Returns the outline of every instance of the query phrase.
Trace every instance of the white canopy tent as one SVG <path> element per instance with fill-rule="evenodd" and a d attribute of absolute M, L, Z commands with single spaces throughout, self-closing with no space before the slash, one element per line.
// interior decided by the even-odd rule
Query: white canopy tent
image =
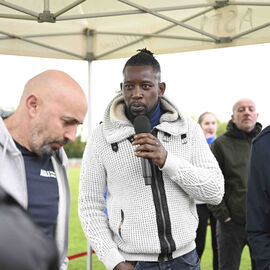
<path fill-rule="evenodd" d="M 270 42 L 270 1 L 264 2 L 245 0 L 154 0 L 63 0 L 59 1 L 53 0 L 0 0 L 0 54 L 68 59 L 76 59 L 88 61 L 90 74 L 90 65 L 93 60 L 112 59 L 131 56 L 139 48 L 145 47 L 157 54 L 174 53 L 187 51 L 208 49 Z M 91 102 L 91 92 L 89 86 L 89 102 Z"/>
<path fill-rule="evenodd" d="M 270 2 L 262 2 L 247 0 L 169 0 L 74 0 L 63 0 L 59 1 L 53 0 L 0 0 L 0 54 L 43 57 L 63 59 L 76 59 L 88 61 L 89 65 L 89 82 L 90 80 L 90 65 L 93 60 L 112 59 L 131 56 L 139 48 L 146 47 L 156 54 L 173 53 L 188 51 L 270 42 Z M 90 82 L 88 98 L 91 105 Z M 91 128 L 90 116 L 88 126 Z"/>
<path fill-rule="evenodd" d="M 131 56 L 137 48 L 146 47 L 158 54 L 234 46 L 270 42 L 270 2 L 224 0 L 143 0 L 77 0 L 45 1 L 29 0 L 0 0 L 0 53 L 30 56 L 88 60 L 111 59 Z"/>

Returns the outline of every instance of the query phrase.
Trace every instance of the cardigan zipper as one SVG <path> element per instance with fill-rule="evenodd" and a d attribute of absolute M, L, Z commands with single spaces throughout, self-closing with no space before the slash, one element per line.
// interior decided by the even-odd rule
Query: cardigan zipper
<path fill-rule="evenodd" d="M 160 189 L 158 185 L 157 179 L 156 178 L 154 182 L 157 190 L 158 199 L 160 210 L 161 216 L 163 227 L 163 237 L 168 248 L 168 252 L 169 254 L 171 253 L 171 249 L 170 244 L 167 238 L 166 233 L 166 224 L 164 212 L 162 205 L 162 201 Z"/>
<path fill-rule="evenodd" d="M 152 179 L 152 190 L 153 196 L 156 212 L 157 223 L 160 243 L 161 245 L 161 253 L 159 256 L 159 261 L 164 261 L 172 259 L 172 252 L 176 249 L 174 241 L 171 234 L 171 226 L 168 208 L 163 179 L 162 173 L 155 164 L 151 160 L 151 165 L 153 174 Z M 153 135 L 157 137 L 157 131 L 155 128 L 152 132 Z"/>

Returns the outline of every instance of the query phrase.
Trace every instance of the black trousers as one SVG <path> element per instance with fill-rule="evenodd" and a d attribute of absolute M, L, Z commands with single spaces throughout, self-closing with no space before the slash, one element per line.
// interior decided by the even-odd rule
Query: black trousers
<path fill-rule="evenodd" d="M 242 252 L 245 246 L 245 245 L 249 245 L 247 237 L 247 233 L 245 230 L 245 225 L 241 225 L 234 223 L 232 220 L 226 223 L 224 222 L 217 221 L 217 238 L 219 258 L 219 270 L 239 270 L 241 259 Z M 255 262 L 252 258 L 251 250 L 250 252 L 251 262 L 251 269 L 256 270 Z"/>
<path fill-rule="evenodd" d="M 218 252 L 217 248 L 216 231 L 216 220 L 205 204 L 197 204 L 197 210 L 199 218 L 199 224 L 197 230 L 197 235 L 195 240 L 196 244 L 196 249 L 200 260 L 203 253 L 205 247 L 206 237 L 208 222 L 210 219 L 211 231 L 211 239 L 213 255 L 213 270 L 218 270 Z"/>

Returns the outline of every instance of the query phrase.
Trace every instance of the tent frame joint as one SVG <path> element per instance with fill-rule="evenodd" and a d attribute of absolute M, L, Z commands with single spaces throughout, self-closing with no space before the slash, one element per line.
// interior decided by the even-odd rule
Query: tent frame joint
<path fill-rule="evenodd" d="M 232 37 L 220 37 L 216 42 L 216 44 L 231 43 L 232 41 Z"/>
<path fill-rule="evenodd" d="M 95 60 L 93 52 L 88 52 L 86 56 L 86 60 L 89 62 L 93 62 L 91 61 Z"/>
<path fill-rule="evenodd" d="M 54 23 L 56 22 L 56 18 L 55 15 L 48 10 L 44 10 L 42 13 L 39 13 L 38 18 L 38 22 L 41 23 L 45 22 Z"/>
<path fill-rule="evenodd" d="M 94 36 L 95 32 L 95 30 L 87 28 L 86 27 L 83 31 L 83 34 L 87 36 Z"/>
<path fill-rule="evenodd" d="M 214 6 L 215 10 L 216 9 L 222 8 L 229 5 L 229 0 L 216 0 Z"/>

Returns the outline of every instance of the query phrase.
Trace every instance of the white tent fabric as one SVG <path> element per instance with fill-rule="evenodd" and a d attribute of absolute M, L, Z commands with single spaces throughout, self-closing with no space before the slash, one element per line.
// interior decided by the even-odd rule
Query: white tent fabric
<path fill-rule="evenodd" d="M 76 0 L 63 0 L 59 1 L 53 0 L 0 0 L 0 53 L 17 55 L 87 60 L 120 58 L 132 56 L 138 48 L 146 47 L 156 54 L 169 53 L 261 43 L 270 42 L 270 2 L 262 2 L 247 0 L 216 0 L 143 0 Z"/>

